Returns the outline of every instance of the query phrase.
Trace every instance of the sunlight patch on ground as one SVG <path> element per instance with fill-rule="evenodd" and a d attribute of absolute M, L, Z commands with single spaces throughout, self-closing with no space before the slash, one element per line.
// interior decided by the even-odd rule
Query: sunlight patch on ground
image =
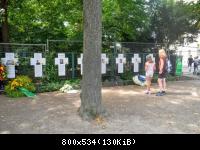
<path fill-rule="evenodd" d="M 143 93 L 141 92 L 132 91 L 128 90 L 130 91 L 119 90 L 119 94 L 126 95 L 137 95 Z"/>
<path fill-rule="evenodd" d="M 8 131 L 0 131 L 0 134 L 10 134 L 12 132 Z"/>
<path fill-rule="evenodd" d="M 47 111 L 52 111 L 56 109 L 55 107 L 50 107 L 52 108 L 48 108 Z"/>
<path fill-rule="evenodd" d="M 191 92 L 192 96 L 197 97 L 199 96 L 197 92 Z"/>
<path fill-rule="evenodd" d="M 108 93 L 113 92 L 113 89 L 102 89 L 102 93 Z"/>
<path fill-rule="evenodd" d="M 200 127 L 198 125 L 194 124 L 188 124 L 187 126 L 190 128 L 194 129 L 198 129 Z"/>
<path fill-rule="evenodd" d="M 51 111 L 58 110 L 63 108 L 63 105 L 59 105 L 57 106 L 48 108 L 47 111 L 47 112 Z"/>
<path fill-rule="evenodd" d="M 25 128 L 30 126 L 30 124 L 28 123 L 23 123 L 19 124 L 20 129 L 21 128 Z"/>
<path fill-rule="evenodd" d="M 195 124 L 188 124 L 189 127 L 199 127 Z"/>
<path fill-rule="evenodd" d="M 175 125 L 177 123 L 173 121 L 167 121 L 166 123 L 169 125 Z"/>
<path fill-rule="evenodd" d="M 61 96 L 66 94 L 67 93 L 63 93 L 59 92 L 60 93 L 56 93 L 55 96 Z"/>
<path fill-rule="evenodd" d="M 173 104 L 180 105 L 182 102 L 183 101 L 168 101 Z"/>

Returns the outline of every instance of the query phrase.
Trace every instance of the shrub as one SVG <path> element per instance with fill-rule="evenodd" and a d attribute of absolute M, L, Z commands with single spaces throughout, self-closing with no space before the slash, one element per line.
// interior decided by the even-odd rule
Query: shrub
<path fill-rule="evenodd" d="M 126 71 L 121 75 L 121 79 L 124 80 L 132 80 L 133 76 L 133 73 L 129 70 L 127 71 Z"/>
<path fill-rule="evenodd" d="M 50 82 L 48 83 L 44 83 L 37 86 L 37 90 L 36 90 L 38 93 L 47 92 L 57 91 L 62 87 L 64 83 L 62 81 L 61 83 L 57 82 Z"/>
<path fill-rule="evenodd" d="M 65 84 L 61 87 L 63 88 L 60 88 L 60 91 L 65 92 L 76 89 L 80 89 L 80 80 L 67 80 L 66 82 L 65 80 Z"/>
<path fill-rule="evenodd" d="M 79 79 L 77 80 L 68 80 L 64 81 L 56 82 L 43 83 L 38 85 L 36 90 L 38 93 L 45 92 L 59 91 L 58 90 L 65 92 L 63 91 L 67 91 L 75 89 L 79 89 L 80 87 L 80 81 Z"/>
<path fill-rule="evenodd" d="M 35 92 L 35 88 L 34 84 L 33 84 L 31 79 L 27 76 L 17 76 L 16 78 L 8 82 L 8 83 L 5 87 L 5 93 L 10 97 L 21 97 L 26 96 L 17 89 L 21 87 L 28 89 L 26 90 L 28 90 L 32 92 Z"/>
<path fill-rule="evenodd" d="M 44 68 L 45 72 L 45 74 L 43 78 L 42 77 L 42 82 L 48 83 L 53 82 L 58 82 L 60 81 L 59 78 L 57 71 L 58 72 L 57 66 L 55 64 L 54 58 L 56 57 L 56 53 L 54 52 L 49 52 L 44 56 L 46 56 L 46 60 L 47 62 Z"/>

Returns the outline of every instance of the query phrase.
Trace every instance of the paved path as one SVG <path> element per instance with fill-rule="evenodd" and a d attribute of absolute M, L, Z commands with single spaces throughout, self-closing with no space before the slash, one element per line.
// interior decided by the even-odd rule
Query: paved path
<path fill-rule="evenodd" d="M 45 93 L 39 94 L 37 100 L 32 100 L 28 98 L 13 99 L 0 95 L 0 133 L 4 134 L 9 133 L 56 133 L 65 134 L 88 133 L 161 133 L 200 133 L 200 80 L 189 81 L 168 82 L 168 95 L 161 97 L 156 97 L 155 94 L 151 95 L 143 95 L 144 87 L 132 86 L 111 87 L 103 89 L 103 102 L 109 114 L 108 118 L 103 120 L 99 119 L 91 122 L 83 121 L 77 114 L 77 110 L 80 104 L 79 94 L 68 94 L 56 92 Z M 155 85 L 153 90 L 155 93 L 158 85 Z"/>
<path fill-rule="evenodd" d="M 190 73 L 189 70 L 187 66 L 183 66 L 183 75 L 186 76 L 191 77 L 195 79 L 200 80 L 200 75 L 194 75 L 193 72 L 193 67 Z"/>

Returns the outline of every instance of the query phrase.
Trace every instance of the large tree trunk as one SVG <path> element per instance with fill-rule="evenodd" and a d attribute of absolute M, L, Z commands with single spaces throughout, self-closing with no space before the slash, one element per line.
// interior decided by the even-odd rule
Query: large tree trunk
<path fill-rule="evenodd" d="M 96 116 L 101 115 L 105 112 L 102 106 L 101 99 L 102 99 L 101 90 L 101 59 L 102 29 L 102 25 L 101 16 L 102 12 L 101 4 L 101 0 L 83 0 L 84 4 L 83 3 L 84 23 L 84 42 L 83 63 L 83 72 L 82 85 L 81 102 L 81 106 L 79 112 L 82 118 L 85 119 L 94 119 Z"/>
<path fill-rule="evenodd" d="M 8 20 L 8 0 L 1 0 L 1 9 L 4 9 L 4 13 L 2 15 L 2 23 L 1 34 L 1 38 L 3 43 L 8 43 L 9 41 L 9 35 Z M 8 51 L 9 48 L 8 45 L 5 45 L 4 47 L 4 51 Z"/>

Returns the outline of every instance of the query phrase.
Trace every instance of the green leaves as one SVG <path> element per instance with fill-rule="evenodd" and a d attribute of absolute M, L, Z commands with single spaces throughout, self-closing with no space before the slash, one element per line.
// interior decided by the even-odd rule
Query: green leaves
<path fill-rule="evenodd" d="M 136 40 L 138 35 L 140 35 L 140 34 L 143 29 L 143 27 L 147 21 L 148 17 L 145 11 L 144 12 L 145 6 L 144 0 L 139 1 L 127 0 L 126 2 L 119 0 L 112 1 L 108 0 L 104 0 L 103 3 L 103 32 L 103 36 L 105 41 L 131 41 Z"/>
<path fill-rule="evenodd" d="M 156 1 L 154 0 L 150 0 L 149 3 L 149 11 L 152 12 L 150 17 L 151 23 L 151 25 L 149 29 L 150 32 L 155 31 L 155 32 L 157 36 L 156 40 L 161 43 L 165 41 L 168 45 L 174 42 L 180 38 L 184 33 L 193 33 L 197 32 L 197 28 L 191 24 L 192 20 L 196 20 L 195 19 L 194 13 L 191 8 L 198 5 L 199 4 L 190 3 L 192 4 L 184 3 L 183 1 L 167 0 L 160 0 Z"/>
<path fill-rule="evenodd" d="M 20 2 L 18 1 L 12 1 L 9 6 L 9 15 L 10 33 L 12 38 L 11 40 L 12 42 L 35 43 L 42 43 L 46 42 L 46 39 L 61 39 L 72 38 L 81 32 L 82 32 L 82 6 L 79 0 L 53 0 L 55 1 L 49 0 L 24 0 Z M 68 26 L 65 26 L 64 22 L 68 22 Z"/>
<path fill-rule="evenodd" d="M 195 33 L 200 27 L 200 5 L 193 3 L 184 3 L 183 1 L 167 0 L 128 0 L 124 1 L 120 0 L 102 0 L 103 14 L 102 18 L 103 24 L 103 41 L 109 42 L 110 41 L 131 41 L 154 42 L 151 36 L 153 31 L 155 31 L 157 38 L 156 37 L 157 42 L 163 42 L 166 40 L 171 43 L 177 40 L 185 32 Z M 33 43 L 45 43 L 47 39 L 63 39 L 78 40 L 82 41 L 83 37 L 83 0 L 13 0 L 9 1 L 8 14 L 10 42 Z"/>

